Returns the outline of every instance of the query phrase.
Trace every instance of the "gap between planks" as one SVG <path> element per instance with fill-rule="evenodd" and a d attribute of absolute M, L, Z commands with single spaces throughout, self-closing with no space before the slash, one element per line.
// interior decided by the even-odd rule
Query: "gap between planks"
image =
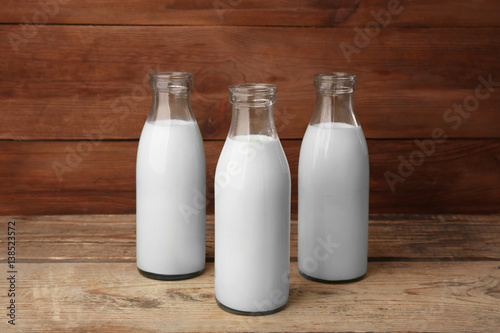
<path fill-rule="evenodd" d="M 492 261 L 500 259 L 500 215 L 387 215 L 370 215 L 369 242 L 369 262 L 401 262 Z M 57 215 L 55 216 L 0 216 L 1 221 L 16 220 L 17 261 L 24 263 L 92 263 L 135 263 L 135 215 Z M 213 262 L 214 248 L 214 215 L 207 215 L 207 239 L 206 244 L 207 262 Z M 294 218 L 291 222 L 291 261 L 296 262 L 297 246 L 297 222 Z M 0 253 L 0 262 L 6 262 L 6 253 Z"/>

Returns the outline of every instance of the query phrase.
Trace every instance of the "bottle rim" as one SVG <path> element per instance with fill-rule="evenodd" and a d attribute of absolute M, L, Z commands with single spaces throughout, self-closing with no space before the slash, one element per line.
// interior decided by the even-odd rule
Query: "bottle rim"
<path fill-rule="evenodd" d="M 193 83 L 193 79 L 192 81 L 193 74 L 185 72 L 156 72 L 154 73 L 150 73 L 150 88 L 155 91 L 164 92 L 169 92 L 177 94 L 179 93 L 182 94 L 191 90 Z"/>
<path fill-rule="evenodd" d="M 331 81 L 346 81 L 355 80 L 357 76 L 358 75 L 350 73 L 342 72 L 324 72 L 326 73 L 322 73 L 314 74 L 314 78 L 316 82 L 318 80 Z"/>
<path fill-rule="evenodd" d="M 336 95 L 351 94 L 355 91 L 357 87 L 356 80 L 357 75 L 355 74 L 340 72 L 332 72 L 328 73 L 324 73 L 314 74 L 314 89 L 319 93 L 327 95 Z"/>
<path fill-rule="evenodd" d="M 276 85 L 267 83 L 244 83 L 240 84 L 229 85 L 229 89 L 230 101 L 232 104 L 241 103 L 258 106 L 268 106 L 274 104 L 276 101 Z"/>
<path fill-rule="evenodd" d="M 180 80 L 187 80 L 192 79 L 193 75 L 193 74 L 186 72 L 153 72 L 155 73 L 150 73 L 151 80 L 152 79 L 161 79 Z"/>
<path fill-rule="evenodd" d="M 276 85 L 272 84 L 264 83 L 242 83 L 240 84 L 236 84 L 230 85 L 228 89 L 229 89 L 231 93 L 238 94 L 244 94 L 246 95 L 262 93 L 275 93 L 277 88 Z"/>

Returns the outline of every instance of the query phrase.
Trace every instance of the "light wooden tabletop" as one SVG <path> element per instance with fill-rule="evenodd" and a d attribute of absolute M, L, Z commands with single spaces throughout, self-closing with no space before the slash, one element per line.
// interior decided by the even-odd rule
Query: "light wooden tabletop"
<path fill-rule="evenodd" d="M 430 215 L 426 216 L 392 215 L 374 215 L 370 221 L 369 264 L 366 279 L 348 284 L 323 284 L 305 280 L 298 274 L 296 259 L 296 221 L 292 221 L 291 250 L 292 257 L 290 294 L 288 304 L 281 312 L 263 317 L 249 317 L 230 314 L 218 308 L 214 299 L 213 282 L 213 216 L 207 220 L 207 266 L 202 276 L 183 281 L 157 281 L 140 276 L 135 263 L 135 215 L 69 215 L 59 216 L 1 217 L 5 225 L 2 235 L 0 300 L 4 315 L 0 327 L 2 332 L 288 332 L 296 331 L 305 332 L 408 332 L 495 332 L 500 326 L 500 215 Z M 7 223 L 16 220 L 15 281 L 15 297 L 8 296 L 10 269 L 7 260 Z M 8 323 L 7 308 L 11 299 L 15 299 L 15 326 Z"/>

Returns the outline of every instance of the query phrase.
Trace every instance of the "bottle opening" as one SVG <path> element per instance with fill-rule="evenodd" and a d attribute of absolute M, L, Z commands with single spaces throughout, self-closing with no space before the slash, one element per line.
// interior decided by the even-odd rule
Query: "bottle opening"
<path fill-rule="evenodd" d="M 341 72 L 333 72 L 329 73 L 323 73 L 315 74 L 314 76 L 315 80 L 319 79 L 326 80 L 355 80 L 357 76 L 356 74 L 347 73 Z"/>
<path fill-rule="evenodd" d="M 239 103 L 258 104 L 273 105 L 276 101 L 276 85 L 272 84 L 262 83 L 245 83 L 243 84 L 237 84 L 229 86 L 230 94 L 229 99 L 232 104 Z"/>
<path fill-rule="evenodd" d="M 191 90 L 192 86 L 192 79 L 193 75 L 191 73 L 181 72 L 157 72 L 150 74 L 150 88 L 157 91 L 174 92 L 186 92 Z"/>
<path fill-rule="evenodd" d="M 338 72 L 332 72 L 330 73 L 322 73 L 314 75 L 314 87 L 316 91 L 323 93 L 336 95 L 353 93 L 356 88 L 356 79 L 357 75 L 348 73 Z"/>

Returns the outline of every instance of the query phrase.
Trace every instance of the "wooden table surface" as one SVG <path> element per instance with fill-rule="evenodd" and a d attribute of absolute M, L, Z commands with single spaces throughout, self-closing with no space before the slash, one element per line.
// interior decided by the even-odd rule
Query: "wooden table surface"
<path fill-rule="evenodd" d="M 207 220 L 207 263 L 205 272 L 199 277 L 183 281 L 158 281 L 145 278 L 138 273 L 135 262 L 135 215 L 67 215 L 63 216 L 3 216 L 0 281 L 1 332 L 293 332 L 338 332 L 381 331 L 495 332 L 500 328 L 500 215 L 373 215 L 370 220 L 369 262 L 367 277 L 360 282 L 346 284 L 324 284 L 308 281 L 299 276 L 296 262 L 297 222 L 292 220 L 291 251 L 292 257 L 290 294 L 288 304 L 280 313 L 261 317 L 247 317 L 226 313 L 216 306 L 213 287 L 213 216 Z M 16 312 L 15 326 L 7 323 L 8 290 L 10 286 L 7 259 L 7 223 L 16 220 L 15 296 Z"/>

